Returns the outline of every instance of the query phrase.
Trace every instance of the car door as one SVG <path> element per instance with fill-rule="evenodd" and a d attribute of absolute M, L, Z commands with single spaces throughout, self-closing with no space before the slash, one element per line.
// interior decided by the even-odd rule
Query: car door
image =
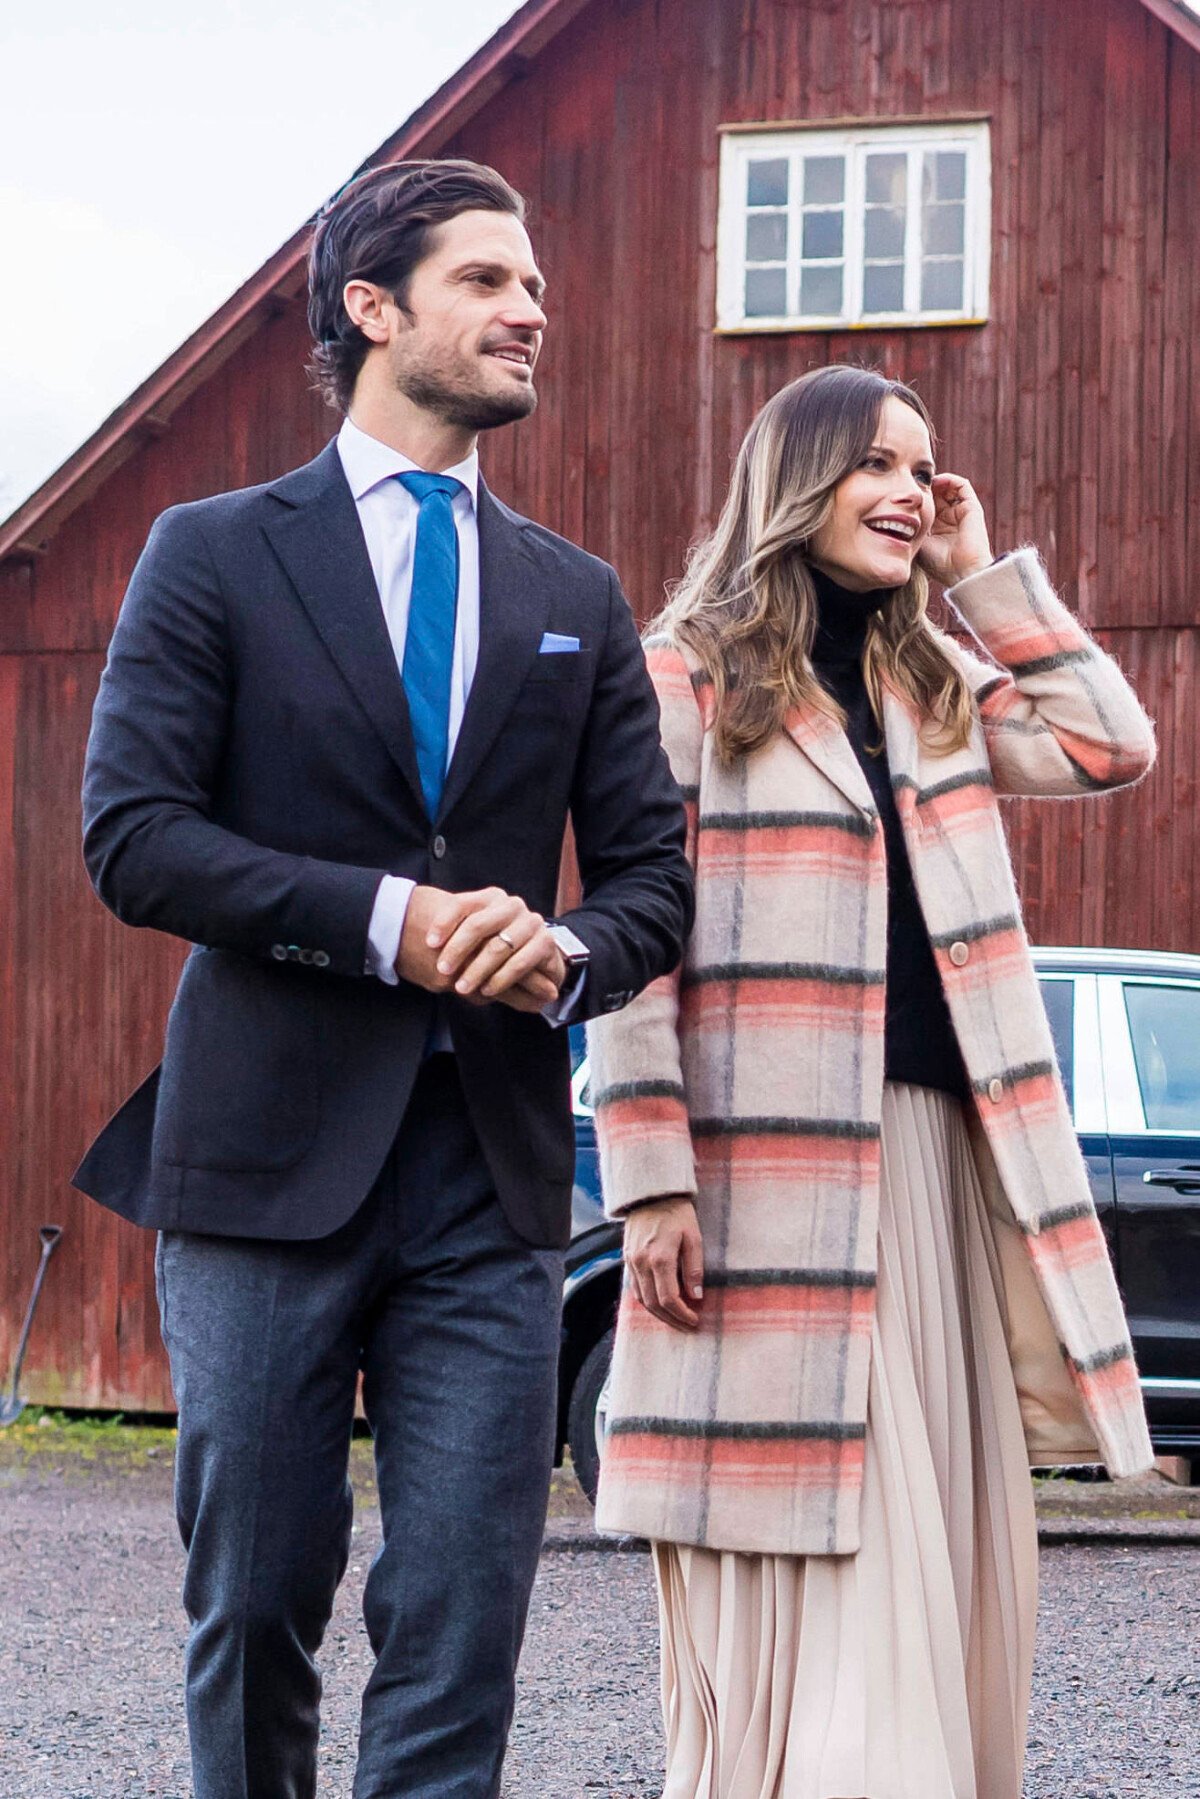
<path fill-rule="evenodd" d="M 1099 978 L 1107 1101 L 1116 1205 L 1120 1277 L 1155 1439 L 1194 1437 L 1200 1430 L 1200 982 L 1165 976 L 1113 973 Z"/>

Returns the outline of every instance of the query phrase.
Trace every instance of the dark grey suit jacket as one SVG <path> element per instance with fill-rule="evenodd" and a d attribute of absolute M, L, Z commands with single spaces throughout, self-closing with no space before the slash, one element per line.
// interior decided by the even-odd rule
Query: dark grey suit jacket
<path fill-rule="evenodd" d="M 611 568 L 479 492 L 481 612 L 479 663 L 436 820 L 425 813 L 407 707 L 352 496 L 333 443 L 310 464 L 270 484 L 171 509 L 156 522 L 122 607 L 96 704 L 84 778 L 84 856 L 98 895 L 124 922 L 164 930 L 193 942 L 169 1019 L 163 1063 L 108 1125 L 76 1173 L 76 1185 L 127 1217 L 154 1227 L 284 1239 L 320 1237 L 347 1220 L 372 1187 L 402 1120 L 430 1027 L 432 997 L 406 982 L 392 989 L 365 972 L 367 927 L 381 875 L 390 871 L 457 892 L 495 884 L 552 913 L 567 816 L 572 820 L 585 897 L 566 921 L 591 950 L 583 1016 L 615 1009 L 678 961 L 693 911 L 681 800 L 660 745 L 657 708 L 630 611 Z M 511 1224 L 533 1244 L 566 1241 L 573 1162 L 567 1035 L 536 1016 L 449 1000 L 449 1019 L 469 1110 Z M 544 631 L 579 638 L 579 653 L 538 655 Z"/>

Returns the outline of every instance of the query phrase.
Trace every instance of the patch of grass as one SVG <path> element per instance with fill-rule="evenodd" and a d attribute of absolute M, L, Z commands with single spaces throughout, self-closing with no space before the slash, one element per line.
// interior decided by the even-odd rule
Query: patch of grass
<path fill-rule="evenodd" d="M 30 1404 L 13 1424 L 0 1431 L 0 1452 L 15 1452 L 20 1459 L 69 1456 L 78 1460 L 138 1458 L 151 1452 L 155 1456 L 173 1453 L 176 1437 L 175 1426 L 159 1417 L 146 1420 L 130 1420 L 120 1413 L 71 1413 Z"/>
<path fill-rule="evenodd" d="M 18 1427 L 53 1427 L 89 1433 L 95 1431 L 111 1431 L 125 1426 L 125 1416 L 122 1412 L 108 1413 L 75 1413 L 34 1405 L 26 1407 L 17 1423 Z"/>

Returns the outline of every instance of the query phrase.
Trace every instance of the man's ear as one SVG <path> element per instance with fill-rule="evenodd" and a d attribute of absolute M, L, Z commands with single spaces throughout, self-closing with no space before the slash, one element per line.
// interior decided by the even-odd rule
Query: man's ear
<path fill-rule="evenodd" d="M 374 345 L 388 342 L 391 330 L 387 313 L 389 308 L 395 309 L 395 303 L 391 295 L 377 284 L 355 278 L 344 286 L 342 298 L 347 314 L 358 330 Z"/>

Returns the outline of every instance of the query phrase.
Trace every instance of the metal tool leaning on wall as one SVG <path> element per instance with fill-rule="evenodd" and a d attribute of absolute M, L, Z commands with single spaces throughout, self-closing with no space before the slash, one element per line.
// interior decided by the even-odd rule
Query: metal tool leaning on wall
<path fill-rule="evenodd" d="M 43 1225 L 39 1231 L 41 1254 L 24 1320 L 15 1358 L 9 1391 L 0 1404 L 0 1429 L 15 1422 L 24 1409 L 24 1402 L 19 1395 L 19 1383 L 34 1317 L 49 1261 L 63 1233 L 60 1225 Z"/>

